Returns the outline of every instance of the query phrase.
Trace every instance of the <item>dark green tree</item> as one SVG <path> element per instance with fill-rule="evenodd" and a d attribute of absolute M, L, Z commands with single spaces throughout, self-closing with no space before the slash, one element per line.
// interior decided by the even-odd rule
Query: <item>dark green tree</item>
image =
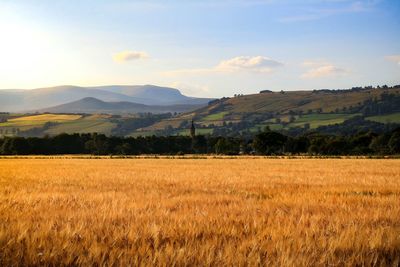
<path fill-rule="evenodd" d="M 256 153 L 266 155 L 278 154 L 282 154 L 284 151 L 284 146 L 287 139 L 287 137 L 279 133 L 270 131 L 271 132 L 264 132 L 256 135 L 253 141 L 253 148 L 255 149 Z"/>

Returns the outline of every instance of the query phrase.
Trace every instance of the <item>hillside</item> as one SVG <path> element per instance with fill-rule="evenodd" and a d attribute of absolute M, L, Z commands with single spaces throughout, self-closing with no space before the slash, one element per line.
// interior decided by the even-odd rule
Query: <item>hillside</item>
<path fill-rule="evenodd" d="M 186 96 L 180 93 L 178 89 L 148 85 L 143 86 L 112 86 L 90 87 L 66 86 L 61 86 L 28 90 L 0 90 L 0 112 L 23 112 L 42 109 L 59 105 L 89 97 L 94 97 L 100 100 L 108 102 L 119 102 L 124 101 L 147 105 L 205 105 L 212 99 L 200 98 L 195 98 Z"/>
<path fill-rule="evenodd" d="M 398 102 L 394 103 L 389 112 L 384 112 L 384 107 L 389 104 L 379 104 L 382 96 L 386 94 L 400 96 L 400 87 L 392 88 L 358 88 L 351 90 L 321 90 L 307 91 L 269 92 L 249 95 L 243 95 L 211 101 L 208 106 L 160 122 L 141 130 L 145 131 L 159 131 L 169 127 L 177 129 L 185 128 L 188 122 L 193 119 L 196 123 L 197 127 L 203 130 L 208 129 L 214 130 L 219 127 L 226 128 L 226 126 L 243 130 L 256 131 L 267 126 L 275 130 L 279 130 L 300 127 L 316 128 L 321 126 L 341 123 L 353 117 L 363 115 L 367 118 L 374 115 L 371 120 L 384 122 L 390 119 L 390 122 L 400 122 L 397 114 L 400 110 Z M 381 110 L 383 114 L 374 113 L 368 114 L 367 110 L 376 106 Z M 379 119 L 380 116 L 393 113 L 392 117 Z M 391 97 L 385 100 L 390 101 Z"/>
<path fill-rule="evenodd" d="M 132 113 L 165 113 L 184 112 L 188 111 L 193 110 L 200 107 L 200 105 L 178 105 L 152 106 L 130 102 L 125 101 L 117 102 L 108 102 L 102 101 L 96 98 L 91 97 L 87 97 L 80 100 L 56 106 L 43 109 L 38 112 L 61 113 L 86 113 L 90 114 L 101 113 L 113 114 Z"/>

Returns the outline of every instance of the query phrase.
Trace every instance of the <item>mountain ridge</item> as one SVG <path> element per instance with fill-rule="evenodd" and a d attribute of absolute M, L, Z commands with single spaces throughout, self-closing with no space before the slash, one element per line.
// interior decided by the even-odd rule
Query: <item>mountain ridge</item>
<path fill-rule="evenodd" d="M 5 112 L 23 112 L 42 109 L 67 103 L 79 100 L 86 97 L 93 97 L 106 102 L 121 102 L 126 101 L 140 104 L 151 105 L 165 106 L 176 105 L 206 105 L 212 98 L 195 98 L 183 95 L 178 89 L 167 87 L 163 87 L 151 85 L 122 86 L 118 85 L 104 86 L 84 87 L 67 85 L 62 86 L 48 87 L 32 89 L 6 89 L 0 90 L 0 111 Z"/>
<path fill-rule="evenodd" d="M 203 105 L 185 105 L 183 104 L 158 106 L 154 105 L 148 105 L 126 101 L 110 102 L 103 101 L 93 97 L 86 97 L 79 100 L 59 105 L 46 108 L 39 110 L 40 113 L 86 113 L 90 114 L 103 113 L 112 114 L 135 113 L 164 113 L 187 112 L 191 110 L 195 110 Z"/>

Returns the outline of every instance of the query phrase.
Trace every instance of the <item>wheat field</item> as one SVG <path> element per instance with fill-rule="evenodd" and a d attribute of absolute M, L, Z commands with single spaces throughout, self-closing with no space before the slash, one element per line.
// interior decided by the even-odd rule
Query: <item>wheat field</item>
<path fill-rule="evenodd" d="M 89 266 L 315 266 L 398 266 L 400 262 L 400 160 L 354 159 L 238 159 L 0 159 L 0 266 L 74 265 Z"/>

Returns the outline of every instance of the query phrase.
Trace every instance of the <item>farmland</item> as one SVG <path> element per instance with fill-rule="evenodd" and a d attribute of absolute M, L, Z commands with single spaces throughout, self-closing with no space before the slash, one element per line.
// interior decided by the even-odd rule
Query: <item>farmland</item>
<path fill-rule="evenodd" d="M 67 114 L 42 114 L 38 115 L 19 116 L 15 118 L 10 119 L 6 122 L 0 123 L 0 127 L 5 127 L 7 128 L 16 127 L 22 130 L 24 130 L 42 126 L 47 122 L 63 123 L 72 121 L 80 119 L 82 117 L 81 115 Z"/>
<path fill-rule="evenodd" d="M 358 159 L 295 159 L 239 158 L 202 159 L 94 159 L 60 158 L 24 159 L 6 158 L 0 160 L 0 265 L 166 265 L 222 266 L 226 265 L 321 266 L 329 265 L 352 266 L 356 265 L 398 266 L 400 261 L 400 165 L 398 160 Z"/>
<path fill-rule="evenodd" d="M 109 120 L 110 116 L 104 115 L 90 115 L 78 120 L 76 120 L 63 123 L 50 128 L 49 130 L 45 131 L 45 133 L 53 135 L 64 133 L 90 133 L 95 132 L 107 134 L 110 134 L 112 130 L 116 125 Z"/>

